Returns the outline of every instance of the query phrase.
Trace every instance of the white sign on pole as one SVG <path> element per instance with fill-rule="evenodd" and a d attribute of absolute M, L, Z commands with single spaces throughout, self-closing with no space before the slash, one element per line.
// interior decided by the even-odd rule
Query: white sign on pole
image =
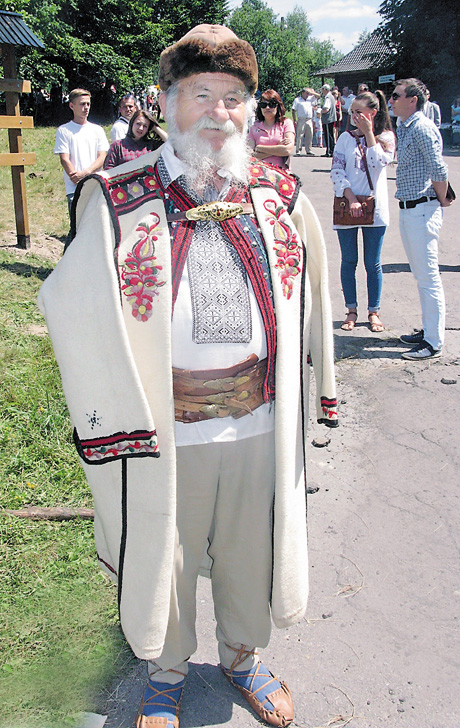
<path fill-rule="evenodd" d="M 395 74 L 386 74 L 388 75 L 379 76 L 378 82 L 381 84 L 388 83 L 395 80 Z"/>

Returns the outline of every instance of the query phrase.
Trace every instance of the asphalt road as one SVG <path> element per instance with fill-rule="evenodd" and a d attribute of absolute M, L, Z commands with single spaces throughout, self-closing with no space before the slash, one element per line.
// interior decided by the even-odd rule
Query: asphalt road
<path fill-rule="evenodd" d="M 311 595 L 307 617 L 291 630 L 273 630 L 272 641 L 262 655 L 267 665 L 290 685 L 296 708 L 295 726 L 309 728 L 349 726 L 359 728 L 460 728 L 459 569 L 459 508 L 460 300 L 460 200 L 446 211 L 440 242 L 440 264 L 447 302 L 447 333 L 443 359 L 415 363 L 402 360 L 398 336 L 421 324 L 418 294 L 399 239 L 397 206 L 394 197 L 396 167 L 389 169 L 391 220 L 383 248 L 384 284 L 381 313 L 387 331 L 372 335 L 367 324 L 364 269 L 361 263 L 358 280 L 363 319 L 350 334 L 339 329 L 345 311 L 339 279 L 339 246 L 332 228 L 332 186 L 329 179 L 330 160 L 319 157 L 322 150 L 315 150 L 316 157 L 295 157 L 291 169 L 300 176 L 322 222 L 328 250 L 336 351 L 340 428 L 327 432 L 313 422 L 308 441 L 330 435 L 330 444 L 323 448 L 310 447 L 309 482 L 320 489 L 308 497 Z M 261 723 L 218 670 L 210 586 L 202 579 L 198 599 L 199 651 L 194 655 L 182 705 L 181 728 L 237 726 L 250 728 Z M 145 664 L 134 661 L 101 703 L 100 711 L 108 715 L 106 728 L 131 728 L 146 678 Z M 453 188 L 460 192 L 460 152 L 447 150 L 446 159 Z"/>

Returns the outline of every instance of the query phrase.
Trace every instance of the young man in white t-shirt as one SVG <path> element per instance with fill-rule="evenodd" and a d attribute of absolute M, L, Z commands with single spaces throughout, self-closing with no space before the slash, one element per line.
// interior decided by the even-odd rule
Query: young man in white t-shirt
<path fill-rule="evenodd" d="M 109 146 L 103 127 L 87 121 L 91 103 L 91 93 L 84 89 L 73 89 L 69 95 L 69 106 L 73 113 L 73 120 L 58 127 L 56 134 L 54 153 L 60 155 L 60 161 L 64 171 L 64 181 L 70 216 L 71 205 L 78 182 L 92 173 L 102 168 Z"/>

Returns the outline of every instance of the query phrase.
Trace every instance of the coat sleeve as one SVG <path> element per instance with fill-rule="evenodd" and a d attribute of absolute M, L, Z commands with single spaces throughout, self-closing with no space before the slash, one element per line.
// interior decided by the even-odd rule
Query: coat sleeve
<path fill-rule="evenodd" d="M 112 221 L 99 184 L 93 179 L 88 179 L 83 185 L 77 208 L 78 232 L 68 249 L 40 290 L 38 303 L 46 321 L 60 370 L 77 446 L 81 456 L 85 446 L 80 443 L 91 442 L 91 461 L 97 464 L 111 460 L 111 454 L 106 447 L 107 438 L 115 438 L 118 442 L 109 449 L 125 455 L 126 435 L 145 433 L 146 446 L 143 453 L 158 456 L 154 422 L 143 391 L 126 332 L 122 311 L 117 270 L 114 261 L 114 234 Z"/>
<path fill-rule="evenodd" d="M 328 273 L 326 249 L 319 221 L 310 202 L 304 194 L 300 193 L 291 217 L 305 245 L 307 260 L 307 272 L 311 293 L 311 311 L 308 319 L 309 325 L 310 358 L 313 366 L 316 383 L 316 399 L 317 421 L 329 427 L 338 426 L 336 388 L 334 370 L 334 360 L 332 318 L 328 284 Z"/>

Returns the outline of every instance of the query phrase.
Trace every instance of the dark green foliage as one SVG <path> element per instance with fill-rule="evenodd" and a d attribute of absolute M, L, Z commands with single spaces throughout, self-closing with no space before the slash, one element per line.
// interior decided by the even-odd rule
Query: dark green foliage
<path fill-rule="evenodd" d="M 159 56 L 164 47 L 176 40 L 198 22 L 223 23 L 227 14 L 227 0 L 183 0 L 178 3 L 170 0 L 42 0 L 0 0 L 0 9 L 19 11 L 25 22 L 43 41 L 45 48 L 43 52 L 30 49 L 21 51 L 20 75 L 31 80 L 35 89 L 54 90 L 55 99 L 60 103 L 62 86 L 68 90 L 77 87 L 89 88 L 93 95 L 93 110 L 100 115 L 109 114 L 113 94 L 110 87 L 115 86 L 117 97 L 128 91 L 139 91 L 156 82 Z"/>
<path fill-rule="evenodd" d="M 279 19 L 263 0 L 243 0 L 241 7 L 235 9 L 230 16 L 229 25 L 237 35 L 251 43 L 255 50 L 259 66 L 259 90 L 273 88 L 281 94 L 286 104 L 290 104 L 303 86 L 313 84 L 312 71 L 328 65 L 341 55 L 334 51 L 330 41 L 321 42 L 313 38 L 311 34 L 312 30 L 305 11 L 297 6 L 283 19 Z"/>
<path fill-rule="evenodd" d="M 460 93 L 460 84 L 458 80 L 458 73 L 460 65 L 460 17 L 458 0 L 439 0 L 435 3 L 430 0 L 384 0 L 381 5 L 379 11 L 384 20 L 379 27 L 379 31 L 395 50 L 393 62 L 396 78 L 418 77 L 431 89 L 431 99 L 442 103 L 444 107 L 450 106 L 453 97 Z"/>

